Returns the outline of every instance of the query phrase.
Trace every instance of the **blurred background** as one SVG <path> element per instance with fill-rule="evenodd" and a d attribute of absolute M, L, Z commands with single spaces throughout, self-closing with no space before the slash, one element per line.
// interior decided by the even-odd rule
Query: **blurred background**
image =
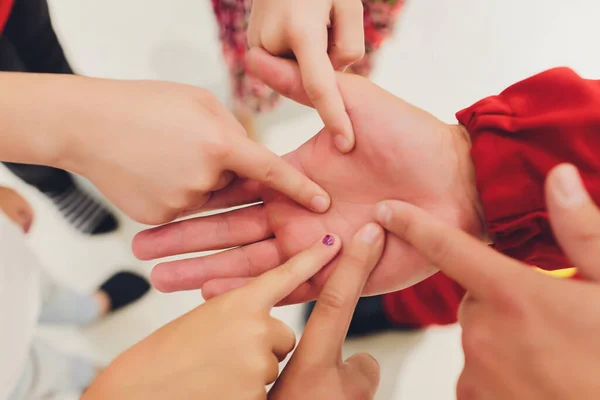
<path fill-rule="evenodd" d="M 455 112 L 486 96 L 497 93 L 512 83 L 553 66 L 570 66 L 585 77 L 600 77 L 600 55 L 598 49 L 600 3 L 589 0 L 508 0 L 496 1 L 466 0 L 409 0 L 400 15 L 393 37 L 383 45 L 371 77 L 377 84 L 448 122 L 454 121 Z M 200 86 L 213 91 L 224 103 L 231 104 L 229 79 L 218 39 L 218 31 L 210 0 L 49 0 L 54 25 L 75 71 L 83 75 L 108 78 L 169 80 Z M 117 233 L 93 238 L 80 235 L 67 226 L 56 210 L 36 191 L 18 181 L 1 167 L 0 183 L 16 187 L 33 203 L 37 219 L 29 239 L 40 257 L 57 279 L 75 288 L 87 291 L 124 266 L 148 276 L 153 264 L 136 261 L 130 251 L 131 237 L 143 227 L 121 216 L 121 228 Z M 380 361 L 383 375 L 378 399 L 455 399 L 454 386 L 462 365 L 459 327 L 451 326 L 408 332 L 391 332 L 348 341 L 345 350 L 349 355 L 360 350 L 370 352 Z M 83 330 L 71 328 L 44 328 L 42 334 L 62 348 L 83 353 L 101 363 L 107 363 L 120 352 L 162 325 L 202 302 L 200 292 L 165 294 L 154 292 L 126 310 Z M 295 148 L 316 133 L 322 126 L 316 112 L 285 101 L 275 111 L 263 114 L 257 119 L 256 132 L 260 141 L 281 155 Z M 302 327 L 302 307 L 277 308 L 273 313 L 300 332 Z"/>

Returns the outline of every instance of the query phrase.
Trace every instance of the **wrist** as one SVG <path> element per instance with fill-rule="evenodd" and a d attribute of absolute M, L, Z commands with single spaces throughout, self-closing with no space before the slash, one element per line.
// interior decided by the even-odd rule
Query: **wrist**
<path fill-rule="evenodd" d="M 465 126 L 461 125 L 450 125 L 455 149 L 458 159 L 461 186 L 464 188 L 466 221 L 465 228 L 472 234 L 486 242 L 489 242 L 489 238 L 482 204 L 480 196 L 476 186 L 475 166 L 471 157 L 471 138 L 469 133 Z"/>
<path fill-rule="evenodd" d="M 62 93 L 62 102 L 60 111 L 52 128 L 58 144 L 53 155 L 52 161 L 49 165 L 74 172 L 84 176 L 84 162 L 89 155 L 85 155 L 89 148 L 93 148 L 93 132 L 98 123 L 98 115 L 104 105 L 100 104 L 93 104 L 97 97 L 94 92 L 94 78 L 76 77 L 71 77 L 71 81 L 65 83 Z"/>

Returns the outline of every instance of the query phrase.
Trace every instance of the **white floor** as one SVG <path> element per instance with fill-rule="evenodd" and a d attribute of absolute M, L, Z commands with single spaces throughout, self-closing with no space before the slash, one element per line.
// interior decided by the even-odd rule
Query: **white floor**
<path fill-rule="evenodd" d="M 600 54 L 597 41 L 600 36 L 600 26 L 597 22 L 600 3 L 592 0 L 485 0 L 411 0 L 394 39 L 388 43 L 374 80 L 385 88 L 451 122 L 454 112 L 487 95 L 494 94 L 513 82 L 552 66 L 568 65 L 587 77 L 600 76 Z M 208 0 L 51 0 L 56 26 L 75 68 L 85 75 L 115 78 L 175 80 L 209 88 L 226 101 L 228 92 L 226 74 L 215 37 L 215 27 Z M 358 350 L 372 352 L 381 362 L 384 374 L 378 399 L 454 399 L 454 385 L 462 364 L 459 328 L 452 327 L 413 334 L 391 334 L 348 343 L 348 354 Z M 31 236 L 32 245 L 59 278 L 83 290 L 90 290 L 120 266 L 127 266 L 148 274 L 152 265 L 135 261 L 129 250 L 130 238 L 142 227 L 124 219 L 123 229 L 111 238 L 87 239 L 73 233 L 36 193 L 23 187 L 0 169 L 0 182 L 18 186 L 34 204 L 39 215 Z M 66 348 L 84 352 L 100 362 L 107 362 L 122 350 L 162 325 L 200 303 L 202 298 L 195 292 L 166 295 L 154 292 L 136 306 L 86 330 L 50 329 L 42 332 Z M 286 103 L 279 111 L 262 119 L 263 141 L 276 152 L 285 152 L 300 144 L 319 129 L 320 123 L 314 112 Z M 296 328 L 300 328 L 298 308 L 276 309 L 275 314 Z"/>

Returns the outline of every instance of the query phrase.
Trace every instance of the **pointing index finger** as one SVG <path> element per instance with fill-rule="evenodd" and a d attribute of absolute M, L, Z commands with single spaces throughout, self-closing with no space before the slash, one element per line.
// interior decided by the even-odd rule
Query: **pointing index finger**
<path fill-rule="evenodd" d="M 316 212 L 326 212 L 330 205 L 330 197 L 323 189 L 280 157 L 261 145 L 245 137 L 230 137 L 232 150 L 225 162 L 225 167 L 239 175 L 262 183 L 269 187 L 282 193 L 303 206 Z"/>
<path fill-rule="evenodd" d="M 369 223 L 355 235 L 350 246 L 346 250 L 338 265 L 320 294 L 316 305 L 308 322 L 298 349 L 299 356 L 319 364 L 340 362 L 341 347 L 345 339 L 353 313 L 364 286 L 371 272 L 381 257 L 385 240 L 383 229 L 375 223 Z"/>
<path fill-rule="evenodd" d="M 300 67 L 303 85 L 307 95 L 313 105 L 318 112 L 328 130 L 335 137 L 334 142 L 339 150 L 344 153 L 351 151 L 355 144 L 354 131 L 337 84 L 336 73 L 327 52 L 327 31 L 323 35 L 319 33 L 312 34 L 295 43 L 292 49 Z"/>
<path fill-rule="evenodd" d="M 425 211 L 415 206 L 399 201 L 387 201 L 377 205 L 376 220 L 383 225 L 386 229 L 414 247 L 418 252 L 448 276 L 455 280 L 467 290 L 476 296 L 484 298 L 496 293 L 496 289 L 500 287 L 514 288 L 528 273 L 524 265 L 495 251 L 468 234 L 458 229 L 453 228 L 435 218 Z"/>
<path fill-rule="evenodd" d="M 254 298 L 259 299 L 260 306 L 271 308 L 286 297 L 299 286 L 313 276 L 332 260 L 338 253 L 341 248 L 341 240 L 336 235 L 328 234 L 306 250 L 298 254 L 280 266 L 265 273 L 248 284 L 245 290 L 253 293 L 247 298 Z"/>

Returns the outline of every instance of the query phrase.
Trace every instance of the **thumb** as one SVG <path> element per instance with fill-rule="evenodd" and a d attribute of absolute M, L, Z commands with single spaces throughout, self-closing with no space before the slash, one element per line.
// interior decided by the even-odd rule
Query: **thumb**
<path fill-rule="evenodd" d="M 357 398 L 366 399 L 370 399 L 374 398 L 378 388 L 380 380 L 380 366 L 376 359 L 372 356 L 366 353 L 358 353 L 349 358 L 344 364 L 348 374 L 348 383 L 354 385 L 352 392 L 357 394 Z"/>
<path fill-rule="evenodd" d="M 578 270 L 580 274 L 591 280 L 600 281 L 600 212 L 587 192 L 580 175 L 575 167 L 569 164 L 562 164 L 551 171 L 546 182 L 546 201 L 554 234 L 561 247 L 569 259 Z"/>

